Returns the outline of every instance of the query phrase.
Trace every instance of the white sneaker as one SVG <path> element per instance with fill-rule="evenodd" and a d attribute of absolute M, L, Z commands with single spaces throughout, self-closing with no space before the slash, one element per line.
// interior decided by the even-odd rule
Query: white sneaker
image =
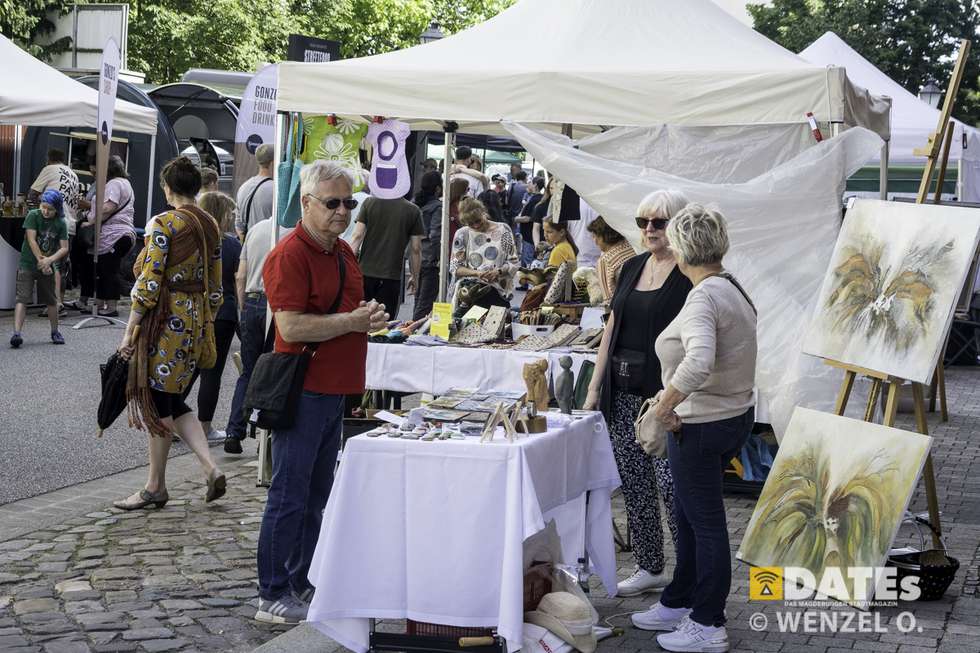
<path fill-rule="evenodd" d="M 667 651 L 687 653 L 726 653 L 729 649 L 729 644 L 725 627 L 706 626 L 694 621 L 686 616 L 675 631 L 656 636 L 660 646 Z"/>
<path fill-rule="evenodd" d="M 226 432 L 219 430 L 213 428 L 213 426 L 206 436 L 208 443 L 224 443 L 226 436 Z"/>
<path fill-rule="evenodd" d="M 652 590 L 660 590 L 666 587 L 669 582 L 669 580 L 664 573 L 654 575 L 636 566 L 636 569 L 632 575 L 626 579 L 618 583 L 617 588 L 617 595 L 621 597 L 637 596 Z"/>
<path fill-rule="evenodd" d="M 664 606 L 658 600 L 649 610 L 631 615 L 631 620 L 634 626 L 640 629 L 654 631 L 674 631 L 688 616 L 692 610 L 688 608 L 671 608 Z"/>

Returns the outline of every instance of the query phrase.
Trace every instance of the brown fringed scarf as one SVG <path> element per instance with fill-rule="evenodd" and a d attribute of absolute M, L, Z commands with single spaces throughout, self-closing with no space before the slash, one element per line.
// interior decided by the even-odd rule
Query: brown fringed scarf
<path fill-rule="evenodd" d="M 220 241 L 221 233 L 214 219 L 207 213 L 195 206 L 185 206 L 173 211 L 184 218 L 188 228 L 179 231 L 170 241 L 167 262 L 168 270 L 184 262 L 195 254 L 200 253 L 204 268 L 203 281 L 190 280 L 179 283 L 169 283 L 166 268 L 159 279 L 160 289 L 156 305 L 145 313 L 140 323 L 141 327 L 135 341 L 133 358 L 130 362 L 126 393 L 130 426 L 142 430 L 148 430 L 151 435 L 164 437 L 170 434 L 170 430 L 162 423 L 153 401 L 149 386 L 149 351 L 151 346 L 157 345 L 170 315 L 170 292 L 200 293 L 204 295 L 202 304 L 206 328 L 213 335 L 213 318 L 207 294 L 211 254 Z M 145 245 L 134 263 L 134 276 L 139 278 L 146 255 Z"/>

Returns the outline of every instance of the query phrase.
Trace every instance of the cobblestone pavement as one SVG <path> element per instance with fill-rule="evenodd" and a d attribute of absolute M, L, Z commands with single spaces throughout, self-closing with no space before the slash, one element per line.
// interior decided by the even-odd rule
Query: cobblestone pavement
<path fill-rule="evenodd" d="M 53 511 L 44 496 L 3 506 L 0 524 L 11 514 L 18 515 L 17 527 L 0 527 L 0 651 L 38 651 L 56 653 L 83 651 L 249 651 L 265 643 L 263 650 L 301 650 L 298 644 L 274 648 L 285 627 L 267 627 L 252 620 L 255 585 L 255 549 L 265 492 L 255 486 L 255 470 L 249 458 L 221 463 L 229 478 L 228 496 L 212 505 L 203 503 L 204 483 L 193 471 L 193 460 L 184 455 L 171 463 L 183 472 L 172 477 L 171 502 L 161 511 L 122 514 L 109 507 L 108 492 L 92 485 L 106 482 L 114 493 L 121 482 L 111 477 L 89 484 L 78 516 L 64 517 L 64 505 Z M 980 649 L 980 548 L 980 369 L 955 369 L 948 371 L 951 417 L 946 425 L 931 415 L 940 499 L 950 552 L 963 563 L 951 588 L 941 602 L 907 604 L 879 611 L 879 629 L 889 632 L 809 634 L 777 632 L 777 605 L 748 601 L 748 567 L 740 563 L 735 564 L 728 625 L 733 652 L 784 651 L 795 653 L 840 653 L 850 651 L 977 653 Z M 592 597 L 601 614 L 625 630 L 623 635 L 601 642 L 599 651 L 657 651 L 653 634 L 631 628 L 624 613 L 644 609 L 657 598 L 610 599 L 596 586 Z M 738 547 L 754 505 L 754 497 L 727 497 L 733 551 Z M 752 632 L 748 618 L 757 612 L 767 616 L 770 624 L 763 632 Z M 909 625 L 902 612 L 908 611 L 917 619 L 912 633 L 898 633 L 898 625 Z M 307 650 L 340 651 L 344 650 L 324 639 Z M 621 576 L 633 569 L 629 553 L 619 554 Z M 921 486 L 911 506 L 918 512 L 926 509 Z M 918 540 L 914 533 L 901 531 L 899 542 Z M 901 416 L 901 426 L 910 426 L 909 416 Z"/>

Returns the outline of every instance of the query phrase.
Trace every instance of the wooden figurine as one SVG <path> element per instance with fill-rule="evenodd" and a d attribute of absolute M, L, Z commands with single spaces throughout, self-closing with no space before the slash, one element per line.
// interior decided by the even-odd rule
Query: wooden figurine
<path fill-rule="evenodd" d="M 570 415 L 573 407 L 574 383 L 574 378 L 571 368 L 573 362 L 571 356 L 560 356 L 559 361 L 562 371 L 558 373 L 555 383 L 555 393 L 559 408 L 562 413 Z"/>
<path fill-rule="evenodd" d="M 549 404 L 549 396 L 547 372 L 548 372 L 549 364 L 547 359 L 540 359 L 531 363 L 526 363 L 523 367 L 523 377 L 527 391 L 527 399 L 533 403 L 536 411 L 546 411 Z"/>

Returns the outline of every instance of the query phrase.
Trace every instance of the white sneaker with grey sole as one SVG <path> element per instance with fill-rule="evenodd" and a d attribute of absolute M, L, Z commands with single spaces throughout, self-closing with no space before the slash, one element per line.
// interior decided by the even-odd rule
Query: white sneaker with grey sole
<path fill-rule="evenodd" d="M 618 583 L 617 588 L 617 595 L 623 597 L 637 596 L 650 591 L 661 590 L 667 586 L 669 580 L 665 573 L 654 574 L 637 567 L 633 574 L 626 579 Z"/>
<path fill-rule="evenodd" d="M 632 614 L 631 619 L 634 626 L 640 629 L 651 631 L 674 631 L 691 612 L 690 608 L 671 608 L 664 606 L 658 601 L 648 611 Z"/>
<path fill-rule="evenodd" d="M 275 624 L 283 624 L 294 625 L 306 620 L 309 606 L 295 597 L 290 592 L 275 601 L 258 599 L 258 609 L 254 617 L 256 621 Z"/>
<path fill-rule="evenodd" d="M 685 617 L 675 631 L 656 636 L 658 643 L 664 650 L 680 653 L 726 653 L 729 649 L 726 627 L 722 626 L 706 626 L 694 621 L 689 617 Z"/>

